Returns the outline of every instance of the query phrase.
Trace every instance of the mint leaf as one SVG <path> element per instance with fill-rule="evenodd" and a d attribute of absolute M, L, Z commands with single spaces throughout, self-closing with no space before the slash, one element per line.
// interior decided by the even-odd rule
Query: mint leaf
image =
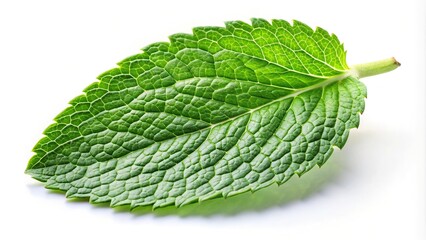
<path fill-rule="evenodd" d="M 393 58 L 374 63 L 358 65 L 351 69 L 347 66 L 345 58 L 346 53 L 337 37 L 320 28 L 314 30 L 295 20 L 292 25 L 282 20 L 274 20 L 270 23 L 262 19 L 253 19 L 251 25 L 238 21 L 226 23 L 226 27 L 201 27 L 193 29 L 193 35 L 183 34 L 172 35 L 169 43 L 156 43 L 144 48 L 143 52 L 123 60 L 117 67 L 104 73 L 79 96 L 70 101 L 70 106 L 57 116 L 54 123 L 44 131 L 45 136 L 34 147 L 35 154 L 29 162 L 26 172 L 49 188 L 66 191 L 66 197 L 88 197 L 92 203 L 111 202 L 111 206 L 126 205 L 133 207 L 148 205 L 160 207 L 172 204 L 179 206 L 194 202 L 222 196 L 226 197 L 248 191 L 254 191 L 275 183 L 282 184 L 295 174 L 301 175 L 316 165 L 322 166 L 332 153 L 334 146 L 342 148 L 348 137 L 349 129 L 359 126 L 359 115 L 363 112 L 366 89 L 358 78 L 393 70 L 398 64 Z"/>

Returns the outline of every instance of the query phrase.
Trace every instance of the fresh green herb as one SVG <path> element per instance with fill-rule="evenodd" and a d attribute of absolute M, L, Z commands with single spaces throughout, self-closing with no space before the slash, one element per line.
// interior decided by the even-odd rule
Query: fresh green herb
<path fill-rule="evenodd" d="M 348 68 L 345 60 L 346 52 L 337 37 L 320 28 L 315 30 L 296 20 L 292 25 L 282 20 L 274 20 L 270 23 L 262 19 L 252 19 L 252 25 L 239 21 L 227 22 L 225 27 L 197 27 L 192 34 L 175 34 L 170 37 L 170 43 L 156 43 L 144 48 L 142 53 L 130 57 L 119 63 L 117 68 L 105 72 L 66 108 L 44 132 L 45 136 L 34 147 L 35 154 L 29 162 L 26 173 L 45 184 L 46 188 L 66 191 L 66 197 L 88 197 L 92 203 L 111 202 L 111 206 L 126 205 L 133 207 L 149 205 L 160 207 L 173 204 L 177 206 L 222 196 L 226 197 L 248 191 L 254 191 L 275 183 L 282 184 L 295 174 L 301 175 L 316 165 L 321 166 L 332 154 L 334 146 L 342 148 L 347 140 L 350 129 L 359 126 L 359 115 L 363 112 L 366 89 L 358 78 L 390 71 L 400 66 L 393 58 Z"/>

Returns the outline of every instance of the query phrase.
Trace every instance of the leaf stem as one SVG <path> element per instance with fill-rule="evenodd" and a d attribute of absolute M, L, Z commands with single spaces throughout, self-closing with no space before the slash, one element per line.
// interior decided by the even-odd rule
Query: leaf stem
<path fill-rule="evenodd" d="M 351 68 L 358 77 L 359 78 L 367 77 L 371 76 L 388 72 L 393 70 L 397 68 L 402 65 L 393 57 L 391 58 L 390 58 L 368 63 L 360 64 L 355 65 Z"/>

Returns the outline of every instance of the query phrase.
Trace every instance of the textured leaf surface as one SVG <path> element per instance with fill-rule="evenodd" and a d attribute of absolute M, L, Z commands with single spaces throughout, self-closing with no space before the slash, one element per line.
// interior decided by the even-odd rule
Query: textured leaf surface
<path fill-rule="evenodd" d="M 282 184 L 295 174 L 302 174 L 316 165 L 322 165 L 332 154 L 334 146 L 343 147 L 350 129 L 359 125 L 359 115 L 364 109 L 365 86 L 349 70 L 346 64 L 344 48 L 336 37 L 319 28 L 314 31 L 302 23 L 294 21 L 292 25 L 285 21 L 275 20 L 270 23 L 261 19 L 253 19 L 251 25 L 238 21 L 228 22 L 225 27 L 201 27 L 193 29 L 193 35 L 183 34 L 172 35 L 169 43 L 156 43 L 144 48 L 143 52 L 123 60 L 117 67 L 104 73 L 79 96 L 70 102 L 70 106 L 57 116 L 54 123 L 44 131 L 45 136 L 34 148 L 35 153 L 28 165 L 26 173 L 45 183 L 45 187 L 66 191 L 66 197 L 88 197 L 95 203 L 110 201 L 112 206 L 121 205 L 141 206 L 150 205 L 156 207 L 174 204 L 180 206 L 191 202 L 256 190 L 274 183 Z"/>

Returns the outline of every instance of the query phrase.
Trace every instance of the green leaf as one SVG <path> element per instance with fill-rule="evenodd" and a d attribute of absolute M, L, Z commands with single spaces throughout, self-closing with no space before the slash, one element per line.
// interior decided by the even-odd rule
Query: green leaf
<path fill-rule="evenodd" d="M 292 25 L 282 20 L 274 20 L 270 23 L 262 19 L 252 19 L 252 25 L 239 21 L 227 22 L 225 27 L 198 27 L 193 30 L 193 35 L 183 34 L 172 35 L 169 43 L 156 43 L 144 48 L 142 52 L 119 62 L 118 67 L 104 73 L 79 96 L 70 101 L 70 106 L 57 116 L 54 123 L 44 131 L 45 136 L 34 147 L 35 154 L 29 162 L 26 172 L 49 188 L 66 191 L 66 197 L 88 197 L 92 203 L 111 202 L 111 206 L 126 205 L 133 207 L 148 205 L 159 207 L 174 204 L 178 206 L 221 196 L 225 197 L 248 191 L 254 191 L 274 183 L 282 184 L 295 174 L 301 175 L 316 165 L 321 166 L 332 154 L 334 146 L 342 148 L 348 138 L 349 130 L 359 125 L 359 115 L 363 112 L 366 89 L 358 77 L 380 73 L 374 65 L 362 65 L 350 70 L 345 61 L 346 52 L 337 37 L 320 28 L 314 30 L 295 20 Z M 393 59 L 386 61 L 387 71 L 394 69 L 397 62 Z"/>

